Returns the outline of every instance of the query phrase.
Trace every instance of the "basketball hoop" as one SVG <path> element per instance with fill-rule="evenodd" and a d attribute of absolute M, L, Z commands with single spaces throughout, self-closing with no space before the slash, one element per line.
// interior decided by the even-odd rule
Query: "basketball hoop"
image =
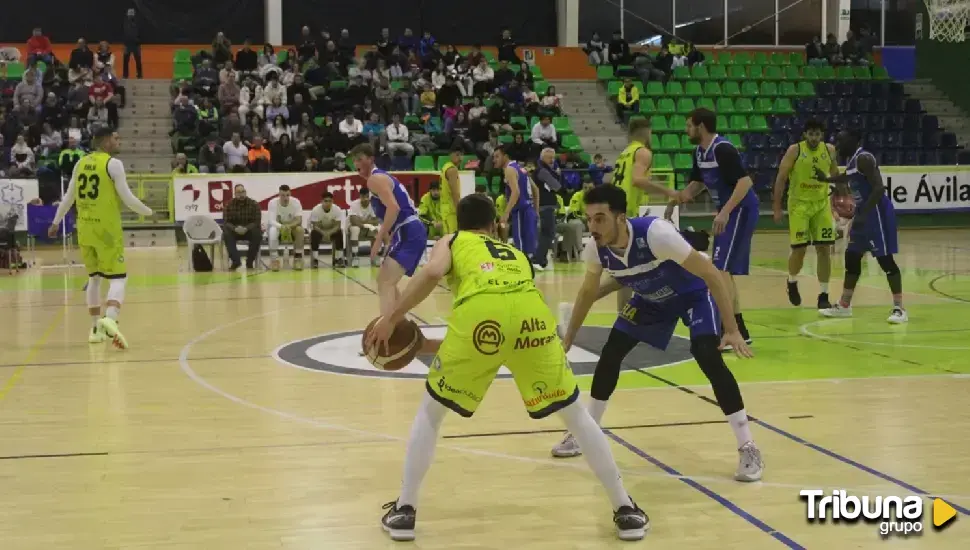
<path fill-rule="evenodd" d="M 966 29 L 970 4 L 965 0 L 924 0 L 929 18 L 929 39 L 944 42 L 964 42 L 966 38 Z"/>

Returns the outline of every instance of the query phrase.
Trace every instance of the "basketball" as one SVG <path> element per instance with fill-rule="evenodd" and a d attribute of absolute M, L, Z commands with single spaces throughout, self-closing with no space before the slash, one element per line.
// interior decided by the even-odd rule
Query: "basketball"
<path fill-rule="evenodd" d="M 842 218 L 848 219 L 854 217 L 855 203 L 852 197 L 847 195 L 834 195 L 832 200 L 833 206 L 837 214 Z"/>
<path fill-rule="evenodd" d="M 398 323 L 387 344 L 388 349 L 380 350 L 378 345 L 371 349 L 367 348 L 366 343 L 372 329 L 380 317 L 371 321 L 367 326 L 362 337 L 362 346 L 369 362 L 377 369 L 387 371 L 396 371 L 405 367 L 414 359 L 424 342 L 423 334 L 415 322 L 409 319 L 405 319 Z"/>

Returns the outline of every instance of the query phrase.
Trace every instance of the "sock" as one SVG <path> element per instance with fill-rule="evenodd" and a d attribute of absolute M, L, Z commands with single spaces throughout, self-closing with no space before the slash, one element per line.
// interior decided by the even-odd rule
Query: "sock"
<path fill-rule="evenodd" d="M 821 292 L 827 294 L 829 291 L 829 283 L 827 282 L 820 282 L 820 286 Z"/>
<path fill-rule="evenodd" d="M 608 401 L 595 399 L 591 397 L 588 403 L 588 411 L 590 415 L 596 423 L 598 425 L 602 426 L 602 418 L 608 403 Z"/>
<path fill-rule="evenodd" d="M 97 323 L 100 320 L 101 316 L 100 314 L 92 314 L 91 316 L 92 322 L 92 324 L 96 329 Z"/>
<path fill-rule="evenodd" d="M 117 321 L 120 313 L 120 309 L 116 306 L 108 306 L 106 309 L 106 317 L 111 319 Z"/>
<path fill-rule="evenodd" d="M 318 260 L 319 258 L 319 256 L 318 251 L 314 250 L 313 252 L 312 250 L 312 256 L 311 256 L 313 260 Z"/>
<path fill-rule="evenodd" d="M 854 289 L 850 289 L 844 288 L 841 299 L 840 304 L 843 308 L 847 308 L 851 306 L 852 297 L 854 293 Z"/>
<path fill-rule="evenodd" d="M 903 307 L 903 297 L 901 293 L 899 294 L 894 294 L 892 295 L 894 307 L 902 309 Z"/>
<path fill-rule="evenodd" d="M 788 282 L 791 283 L 796 282 L 798 276 L 789 274 L 788 277 Z"/>
<path fill-rule="evenodd" d="M 413 423 L 407 447 L 401 491 L 398 501 L 398 506 L 409 505 L 416 508 L 417 499 L 420 486 L 433 460 L 440 426 L 447 412 L 446 408 L 435 401 L 425 392 L 424 397 Z"/>
<path fill-rule="evenodd" d="M 343 258 L 343 251 L 341 250 L 336 250 L 334 253 L 334 258 L 339 260 Z"/>
<path fill-rule="evenodd" d="M 745 409 L 740 410 L 727 416 L 729 423 L 736 438 L 738 448 L 742 447 L 746 442 L 753 441 L 749 427 L 749 423 Z"/>
<path fill-rule="evenodd" d="M 622 482 L 622 478 L 614 459 L 606 436 L 583 406 L 573 403 L 558 412 L 567 428 L 574 436 L 582 449 L 584 458 L 594 473 L 606 489 L 614 511 L 623 506 L 632 506 L 632 502 Z"/>
<path fill-rule="evenodd" d="M 750 336 L 744 322 L 742 313 L 739 313 L 735 315 L 736 322 L 739 328 L 739 331 L 743 338 L 747 340 Z"/>

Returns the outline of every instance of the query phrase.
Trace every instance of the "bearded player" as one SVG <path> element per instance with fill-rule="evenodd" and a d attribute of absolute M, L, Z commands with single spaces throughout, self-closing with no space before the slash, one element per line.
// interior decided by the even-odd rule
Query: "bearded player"
<path fill-rule="evenodd" d="M 69 185 L 48 232 L 51 238 L 56 236 L 59 225 L 73 205 L 77 205 L 77 231 L 79 248 L 89 279 L 85 289 L 87 305 L 92 319 L 92 327 L 89 336 L 89 343 L 100 343 L 110 338 L 114 346 L 125 350 L 129 344 L 119 328 L 118 320 L 127 282 L 124 243 L 120 208 L 121 202 L 140 215 L 151 216 L 152 210 L 135 197 L 128 186 L 123 162 L 113 157 L 119 149 L 118 135 L 109 128 L 100 128 L 94 134 L 93 141 L 96 151 L 81 158 L 75 166 Z M 100 279 L 108 279 L 108 286 L 105 315 L 101 315 Z"/>
<path fill-rule="evenodd" d="M 473 194 L 459 200 L 457 216 L 459 232 L 443 236 L 434 247 L 429 261 L 410 282 L 391 312 L 375 324 L 366 347 L 385 344 L 400 320 L 430 295 L 444 276 L 455 298 L 445 338 L 441 341 L 428 376 L 425 395 L 415 418 L 408 443 L 400 498 L 387 504 L 382 526 L 394 540 L 413 540 L 418 494 L 421 482 L 431 465 L 441 425 L 449 409 L 465 418 L 472 417 L 502 365 L 511 371 L 529 416 L 539 420 L 556 412 L 586 451 L 587 462 L 607 491 L 612 504 L 614 524 L 621 540 L 641 540 L 649 526 L 648 516 L 629 498 L 605 436 L 578 400 L 579 391 L 556 331 L 556 322 L 535 285 L 531 263 L 524 253 L 494 237 L 496 212 L 490 198 Z M 523 339 L 531 345 L 520 345 Z"/>
<path fill-rule="evenodd" d="M 811 244 L 815 248 L 817 259 L 817 275 L 820 287 L 817 303 L 817 309 L 826 309 L 831 307 L 828 294 L 831 271 L 831 253 L 836 236 L 828 183 L 817 178 L 816 171 L 826 172 L 833 176 L 838 175 L 839 171 L 835 147 L 822 142 L 825 126 L 817 120 L 808 120 L 805 125 L 802 141 L 789 147 L 781 162 L 774 187 L 773 213 L 775 222 L 780 224 L 783 216 L 782 205 L 786 182 L 790 182 L 788 193 L 788 209 L 791 251 L 788 262 L 787 294 L 791 305 L 799 306 L 802 302 L 797 281 L 797 277 L 803 266 L 807 248 Z"/>

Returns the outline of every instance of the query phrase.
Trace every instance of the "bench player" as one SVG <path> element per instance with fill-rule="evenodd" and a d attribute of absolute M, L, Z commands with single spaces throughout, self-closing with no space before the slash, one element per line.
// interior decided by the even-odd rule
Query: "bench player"
<path fill-rule="evenodd" d="M 449 409 L 466 418 L 473 415 L 502 364 L 511 371 L 530 417 L 540 419 L 556 412 L 581 443 L 591 468 L 606 489 L 612 504 L 618 537 L 624 540 L 641 540 L 649 526 L 648 516 L 628 497 L 605 435 L 578 401 L 579 391 L 556 331 L 556 322 L 534 282 L 534 271 L 524 253 L 494 238 L 496 212 L 490 198 L 474 194 L 460 200 L 457 215 L 459 232 L 443 236 L 435 245 L 430 260 L 410 282 L 392 311 L 374 326 L 368 346 L 386 341 L 399 321 L 432 293 L 440 279 L 446 276 L 455 299 L 444 341 L 426 343 L 438 351 L 428 375 L 425 395 L 414 422 L 408 443 L 400 498 L 387 504 L 381 524 L 394 540 L 413 540 L 418 494 L 421 483 L 431 464 L 441 424 Z"/>
<path fill-rule="evenodd" d="M 808 120 L 805 125 L 802 141 L 789 147 L 781 162 L 774 187 L 773 213 L 775 222 L 780 223 L 783 217 L 782 204 L 786 182 L 790 180 L 788 192 L 788 209 L 791 251 L 788 262 L 787 294 L 791 304 L 798 307 L 802 302 L 796 278 L 802 268 L 809 243 L 815 247 L 817 258 L 817 274 L 820 290 L 817 300 L 817 309 L 831 308 L 828 294 L 831 271 L 831 252 L 836 239 L 835 226 L 829 196 L 829 183 L 816 179 L 816 170 L 838 176 L 839 171 L 835 147 L 823 142 L 825 126 L 817 120 Z"/>
<path fill-rule="evenodd" d="M 594 302 L 623 286 L 631 288 L 635 293 L 617 319 L 600 354 L 591 385 L 590 413 L 599 425 L 618 380 L 622 361 L 641 341 L 661 350 L 666 349 L 680 319 L 690 328 L 691 353 L 710 382 L 717 401 L 736 437 L 739 461 L 734 479 L 747 482 L 761 480 L 764 467 L 760 452 L 753 440 L 739 387 L 720 351 L 729 345 L 739 357 L 750 357 L 751 353 L 739 331 L 732 309 L 731 295 L 726 281 L 707 257 L 693 248 L 668 221 L 652 216 L 628 219 L 624 192 L 612 186 L 601 186 L 586 193 L 585 200 L 590 233 L 593 239 L 584 252 L 587 273 L 575 301 L 563 339 L 564 348 L 568 351 Z M 585 453 L 582 443 L 569 434 L 552 450 L 553 456 L 563 458 Z M 601 284 L 604 270 L 610 277 Z"/>
<path fill-rule="evenodd" d="M 93 326 L 89 335 L 89 343 L 100 343 L 110 338 L 115 347 L 126 350 L 128 343 L 118 326 L 118 319 L 125 292 L 126 280 L 126 268 L 120 202 L 142 216 L 152 216 L 152 210 L 135 197 L 128 186 L 123 163 L 112 156 L 120 149 L 118 135 L 109 128 L 99 128 L 92 137 L 95 151 L 81 158 L 75 166 L 69 185 L 48 232 L 50 237 L 55 237 L 61 222 L 74 204 L 77 208 L 77 229 L 79 249 L 89 278 L 86 288 L 86 299 Z M 109 280 L 105 316 L 101 316 L 100 282 L 102 278 Z"/>

